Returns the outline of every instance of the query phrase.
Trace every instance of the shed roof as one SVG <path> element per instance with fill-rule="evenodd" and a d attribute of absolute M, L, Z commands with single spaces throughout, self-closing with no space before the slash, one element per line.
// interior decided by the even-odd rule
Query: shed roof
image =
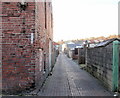
<path fill-rule="evenodd" d="M 76 46 L 81 46 L 77 44 L 67 44 L 67 47 L 71 49 L 76 48 Z"/>
<path fill-rule="evenodd" d="M 60 45 L 58 43 L 54 42 L 53 41 L 53 45 Z"/>
<path fill-rule="evenodd" d="M 102 42 L 101 42 L 94 47 L 102 47 L 106 46 L 116 40 L 120 41 L 120 39 L 116 38 L 111 39 L 107 40 L 106 40 Z"/>

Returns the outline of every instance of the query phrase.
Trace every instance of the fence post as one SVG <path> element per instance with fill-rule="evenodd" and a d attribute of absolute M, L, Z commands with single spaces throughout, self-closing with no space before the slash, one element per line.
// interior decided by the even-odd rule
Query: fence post
<path fill-rule="evenodd" d="M 112 73 L 112 90 L 113 92 L 117 92 L 118 90 L 119 76 L 119 41 L 114 41 L 113 44 L 113 60 Z"/>
<path fill-rule="evenodd" d="M 80 48 L 78 48 L 78 64 L 80 64 Z"/>

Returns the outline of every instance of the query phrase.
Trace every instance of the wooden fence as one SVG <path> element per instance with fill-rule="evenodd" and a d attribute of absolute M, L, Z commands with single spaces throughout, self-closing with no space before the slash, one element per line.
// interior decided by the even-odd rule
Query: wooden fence
<path fill-rule="evenodd" d="M 88 72 L 89 72 L 97 78 L 102 81 L 105 86 L 106 86 L 111 90 L 112 90 L 112 86 L 113 80 L 112 82 L 113 74 L 113 68 L 112 70 L 113 64 L 113 43 L 108 44 L 107 46 L 97 47 L 91 48 L 87 48 L 86 53 L 87 53 L 86 58 L 86 63 L 87 67 L 86 68 Z M 119 91 L 120 89 L 120 73 L 119 75 Z M 119 73 L 120 71 L 120 58 L 119 60 Z M 120 56 L 120 46 L 119 48 L 119 58 Z"/>

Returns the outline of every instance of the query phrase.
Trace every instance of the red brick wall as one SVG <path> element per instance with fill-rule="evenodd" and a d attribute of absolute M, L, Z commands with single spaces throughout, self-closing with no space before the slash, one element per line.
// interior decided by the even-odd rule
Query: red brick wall
<path fill-rule="evenodd" d="M 2 44 L 1 45 L 2 41 L 2 30 L 0 29 L 0 65 L 1 65 L 2 65 Z M 0 88 L 2 88 L 2 67 L 3 66 L 0 66 Z M 0 2 L 0 15 L 2 14 L 2 8 L 1 5 L 2 7 L 2 2 Z M 2 21 L 1 23 L 2 19 L 0 16 L 0 25 L 0 26 L 1 27 L 2 27 Z"/>
<path fill-rule="evenodd" d="M 30 86 L 34 81 L 34 68 L 35 64 L 34 63 L 34 57 L 33 52 L 34 54 L 34 48 L 32 44 L 31 43 L 31 33 L 34 33 L 35 21 L 35 13 L 34 15 L 35 10 L 35 8 L 34 10 L 35 4 L 33 3 L 28 3 L 28 6 L 26 10 L 25 11 L 21 11 L 19 7 L 16 5 L 19 3 L 15 2 L 10 2 L 12 3 L 2 3 L 2 15 L 3 13 L 2 22 L 2 31 L 3 35 L 2 44 L 3 42 L 2 49 L 2 76 L 3 88 L 4 90 L 15 89 L 16 91 L 22 89 L 27 86 Z"/>
<path fill-rule="evenodd" d="M 35 18 L 36 16 L 35 25 L 36 29 L 35 34 L 35 38 L 36 46 L 35 44 L 36 49 L 35 47 L 36 51 L 36 79 L 35 77 L 36 81 L 36 85 L 41 85 L 41 84 L 44 80 L 45 79 L 44 75 L 45 77 L 44 72 L 44 65 L 46 66 L 46 64 L 44 64 L 44 56 L 45 49 L 44 47 L 48 46 L 45 44 L 46 40 L 45 35 L 46 37 L 45 26 L 45 9 L 44 2 L 37 2 L 36 5 L 36 14 Z M 41 82 L 38 82 L 39 81 Z"/>
<path fill-rule="evenodd" d="M 52 31 L 50 27 L 51 23 L 51 9 L 49 9 L 52 6 L 48 6 L 48 3 L 41 2 L 37 3 L 32 2 L 28 2 L 28 5 L 25 11 L 21 11 L 20 7 L 17 7 L 18 3 L 16 2 L 4 3 L 3 1 L 2 6 L 2 35 L 3 33 L 2 41 L 3 45 L 2 46 L 2 74 L 3 90 L 6 91 L 17 91 L 25 89 L 26 87 L 30 87 L 34 82 L 37 85 L 42 83 L 49 72 L 49 68 L 48 70 L 49 64 L 49 57 L 48 59 L 49 51 L 49 42 L 50 38 L 52 41 Z M 31 33 L 33 33 L 34 40 L 32 44 L 31 42 Z M 44 74 L 44 68 L 46 68 L 46 72 Z M 47 13 L 45 18 L 45 9 L 46 9 L 46 13 Z M 44 8 L 46 7 L 50 7 L 49 8 Z M 45 26 L 46 23 L 46 28 Z"/>
<path fill-rule="evenodd" d="M 52 32 L 50 28 L 51 26 L 52 25 L 48 23 L 52 22 L 51 17 L 48 15 L 51 15 L 52 12 L 51 9 L 48 9 L 52 7 L 53 6 L 48 6 L 48 2 L 37 2 L 36 5 L 36 23 L 35 21 L 36 25 L 35 23 L 36 27 L 36 31 L 35 35 L 36 39 L 35 37 L 36 43 L 37 44 L 36 47 L 37 47 L 36 50 L 37 55 L 36 60 L 37 58 L 36 62 L 37 64 L 35 64 L 39 67 L 40 65 L 41 70 L 38 70 L 38 67 L 36 70 L 36 74 L 40 74 L 38 75 L 36 75 L 36 81 L 44 81 L 45 78 L 48 74 L 50 70 L 49 69 L 49 44 L 50 38 L 52 41 L 52 35 L 50 37 L 50 33 L 52 34 Z M 40 56 L 41 54 L 43 58 L 42 59 L 41 61 L 41 56 Z M 39 83 L 35 82 L 40 85 L 42 82 Z M 40 61 L 37 62 L 37 60 L 38 60 Z M 39 62 L 41 62 L 41 63 L 37 63 Z"/>

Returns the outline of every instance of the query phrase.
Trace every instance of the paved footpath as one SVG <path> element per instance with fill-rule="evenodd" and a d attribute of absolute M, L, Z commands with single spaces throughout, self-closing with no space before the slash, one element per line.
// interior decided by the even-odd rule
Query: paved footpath
<path fill-rule="evenodd" d="M 67 55 L 61 54 L 60 54 L 55 65 L 55 67 L 54 67 L 52 76 L 48 76 L 50 77 L 47 79 L 45 84 L 41 90 L 37 95 L 40 96 L 111 96 L 112 94 L 105 89 L 98 80 L 93 77 L 89 74 L 83 70 L 81 69 L 80 68 L 77 64 L 70 59 L 65 56 Z"/>

